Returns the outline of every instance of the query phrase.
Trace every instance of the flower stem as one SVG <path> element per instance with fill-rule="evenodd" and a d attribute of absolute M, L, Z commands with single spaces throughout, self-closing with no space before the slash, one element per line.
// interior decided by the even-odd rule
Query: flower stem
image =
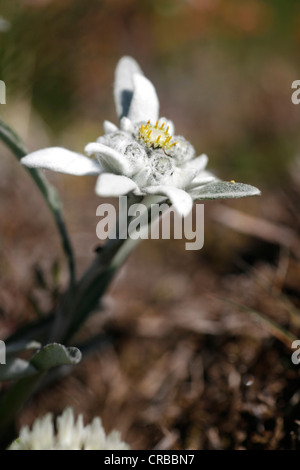
<path fill-rule="evenodd" d="M 129 233 L 127 239 L 116 239 L 112 240 L 108 239 L 102 251 L 84 274 L 81 279 L 77 284 L 73 301 L 73 310 L 72 315 L 65 315 L 66 319 L 72 319 L 72 323 L 63 322 L 57 323 L 54 332 L 55 341 L 57 341 L 57 334 L 65 331 L 65 335 L 58 339 L 66 344 L 79 329 L 91 312 L 96 308 L 99 301 L 104 294 L 119 267 L 123 264 L 129 255 L 142 239 L 142 234 L 148 232 L 149 226 L 154 220 L 149 221 L 140 228 L 139 238 L 135 239 L 131 238 Z M 141 203 L 141 214 L 143 210 L 148 213 L 151 204 L 162 200 L 162 196 L 147 196 L 137 202 Z M 128 199 L 128 207 L 138 200 Z M 128 215 L 127 226 L 127 232 L 129 226 L 130 218 Z M 64 303 L 62 303 L 62 308 L 64 311 Z M 116 233 L 119 232 L 117 227 Z M 60 318 L 59 314 L 56 318 Z"/>

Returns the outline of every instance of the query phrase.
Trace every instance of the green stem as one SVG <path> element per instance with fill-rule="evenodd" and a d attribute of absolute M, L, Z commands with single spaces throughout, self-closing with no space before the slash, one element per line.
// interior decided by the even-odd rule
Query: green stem
<path fill-rule="evenodd" d="M 68 234 L 62 212 L 62 204 L 55 188 L 50 184 L 39 170 L 26 168 L 33 179 L 44 198 L 52 214 L 61 238 L 62 246 L 67 259 L 70 279 L 70 287 L 73 288 L 75 281 L 75 264 L 72 246 Z M 10 149 L 19 160 L 29 153 L 24 144 L 11 128 L 0 119 L 0 138 Z"/>
<path fill-rule="evenodd" d="M 1 444 L 0 447 L 4 446 L 5 449 L 15 437 L 14 434 L 14 428 L 13 423 L 18 412 L 19 412 L 25 401 L 27 401 L 41 377 L 44 373 L 40 373 L 33 376 L 21 379 L 14 384 L 8 391 L 1 402 L 0 411 L 0 421 L 1 425 L 0 434 L 0 440 Z"/>
<path fill-rule="evenodd" d="M 77 284 L 74 300 L 74 310 L 73 314 L 69 316 L 72 320 L 72 324 L 65 328 L 65 336 L 63 336 L 62 341 L 67 343 L 78 330 L 92 310 L 94 310 L 113 278 L 115 273 L 118 269 L 125 261 L 129 255 L 142 239 L 142 235 L 149 231 L 149 219 L 148 222 L 140 228 L 140 238 L 134 239 L 129 236 L 124 240 L 117 239 L 113 240 L 108 240 L 100 256 L 98 256 Z M 161 201 L 161 196 L 146 196 L 141 202 L 147 213 L 152 203 Z M 57 325 L 56 332 L 64 330 L 64 324 Z M 128 217 L 127 231 L 131 219 Z M 130 205 L 135 201 L 130 201 Z M 151 219 L 150 223 L 154 222 Z"/>

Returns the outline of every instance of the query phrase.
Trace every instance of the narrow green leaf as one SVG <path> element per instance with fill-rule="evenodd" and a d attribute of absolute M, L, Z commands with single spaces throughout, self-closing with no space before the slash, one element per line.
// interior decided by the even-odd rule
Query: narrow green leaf
<path fill-rule="evenodd" d="M 54 319 L 54 314 L 52 313 L 50 314 L 30 323 L 23 325 L 10 336 L 5 339 L 6 348 L 11 345 L 15 343 L 25 342 L 29 342 L 37 340 L 42 343 L 47 343 L 48 339 L 49 331 L 53 323 Z"/>
<path fill-rule="evenodd" d="M 14 355 L 23 351 L 28 350 L 35 350 L 41 348 L 42 344 L 36 341 L 29 341 L 23 340 L 25 341 L 20 341 L 9 344 L 6 344 L 6 355 L 9 356 Z"/>
<path fill-rule="evenodd" d="M 26 168 L 43 196 L 53 216 L 62 241 L 62 246 L 68 262 L 71 286 L 73 286 L 75 279 L 75 264 L 71 242 L 70 242 L 64 219 L 62 212 L 62 204 L 55 188 L 49 183 L 45 177 L 39 170 Z M 23 157 L 27 155 L 28 152 L 24 144 L 14 131 L 2 120 L 0 118 L 0 138 L 10 149 L 19 160 Z"/>

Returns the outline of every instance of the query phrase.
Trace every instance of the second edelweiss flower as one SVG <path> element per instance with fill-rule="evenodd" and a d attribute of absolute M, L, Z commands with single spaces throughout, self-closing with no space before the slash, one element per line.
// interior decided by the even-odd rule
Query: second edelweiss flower
<path fill-rule="evenodd" d="M 96 186 L 96 193 L 100 196 L 119 196 L 131 193 L 137 196 L 155 195 L 170 202 L 181 216 L 186 216 L 191 210 L 194 200 L 212 199 L 249 196 L 259 194 L 259 189 L 239 183 L 229 183 L 220 181 L 212 174 L 205 170 L 208 158 L 204 154 L 196 156 L 194 147 L 183 137 L 175 134 L 173 122 L 165 118 L 159 117 L 159 103 L 154 86 L 143 74 L 137 62 L 133 58 L 125 56 L 121 59 L 116 67 L 114 90 L 116 108 L 119 119 L 119 127 L 108 121 L 104 122 L 104 135 L 85 147 L 85 153 L 96 158 L 89 159 L 83 155 L 58 147 L 50 148 L 31 153 L 22 159 L 22 164 L 32 168 L 43 168 L 75 175 L 99 174 Z"/>
<path fill-rule="evenodd" d="M 118 431 L 112 431 L 110 434 L 106 435 L 100 418 L 94 418 L 90 424 L 84 426 L 82 415 L 79 415 L 76 420 L 73 410 L 69 407 L 54 421 L 51 412 L 43 417 L 36 419 L 31 430 L 26 426 L 21 429 L 18 439 L 10 445 L 9 450 L 129 450 L 129 446 L 121 440 L 120 435 Z"/>

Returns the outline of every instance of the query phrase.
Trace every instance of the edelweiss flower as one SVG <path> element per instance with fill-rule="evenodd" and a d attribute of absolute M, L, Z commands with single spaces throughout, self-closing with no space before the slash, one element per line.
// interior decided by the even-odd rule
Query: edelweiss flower
<path fill-rule="evenodd" d="M 117 431 L 113 431 L 106 437 L 100 418 L 94 418 L 91 424 L 84 426 L 82 414 L 78 416 L 76 422 L 72 408 L 66 408 L 62 414 L 56 420 L 56 433 L 51 412 L 42 418 L 36 419 L 31 430 L 26 426 L 21 429 L 20 436 L 11 445 L 8 450 L 130 450 L 129 446 L 120 440 L 120 435 Z"/>
<path fill-rule="evenodd" d="M 222 183 L 212 174 L 205 170 L 208 158 L 204 154 L 196 156 L 194 147 L 182 136 L 174 134 L 173 122 L 159 116 L 159 103 L 154 86 L 143 74 L 139 66 L 133 58 L 125 56 L 119 62 L 116 69 L 114 92 L 116 108 L 119 119 L 119 127 L 108 121 L 104 122 L 104 135 L 85 147 L 85 153 L 96 158 L 91 159 L 63 148 L 56 147 L 39 150 L 28 155 L 21 160 L 22 164 L 32 168 L 43 168 L 75 175 L 86 175 L 99 174 L 96 186 L 96 193 L 100 196 L 119 196 L 131 193 L 138 196 L 157 195 L 173 204 L 178 213 L 185 217 L 191 210 L 194 200 L 238 197 L 260 194 L 256 188 L 238 183 Z"/>

